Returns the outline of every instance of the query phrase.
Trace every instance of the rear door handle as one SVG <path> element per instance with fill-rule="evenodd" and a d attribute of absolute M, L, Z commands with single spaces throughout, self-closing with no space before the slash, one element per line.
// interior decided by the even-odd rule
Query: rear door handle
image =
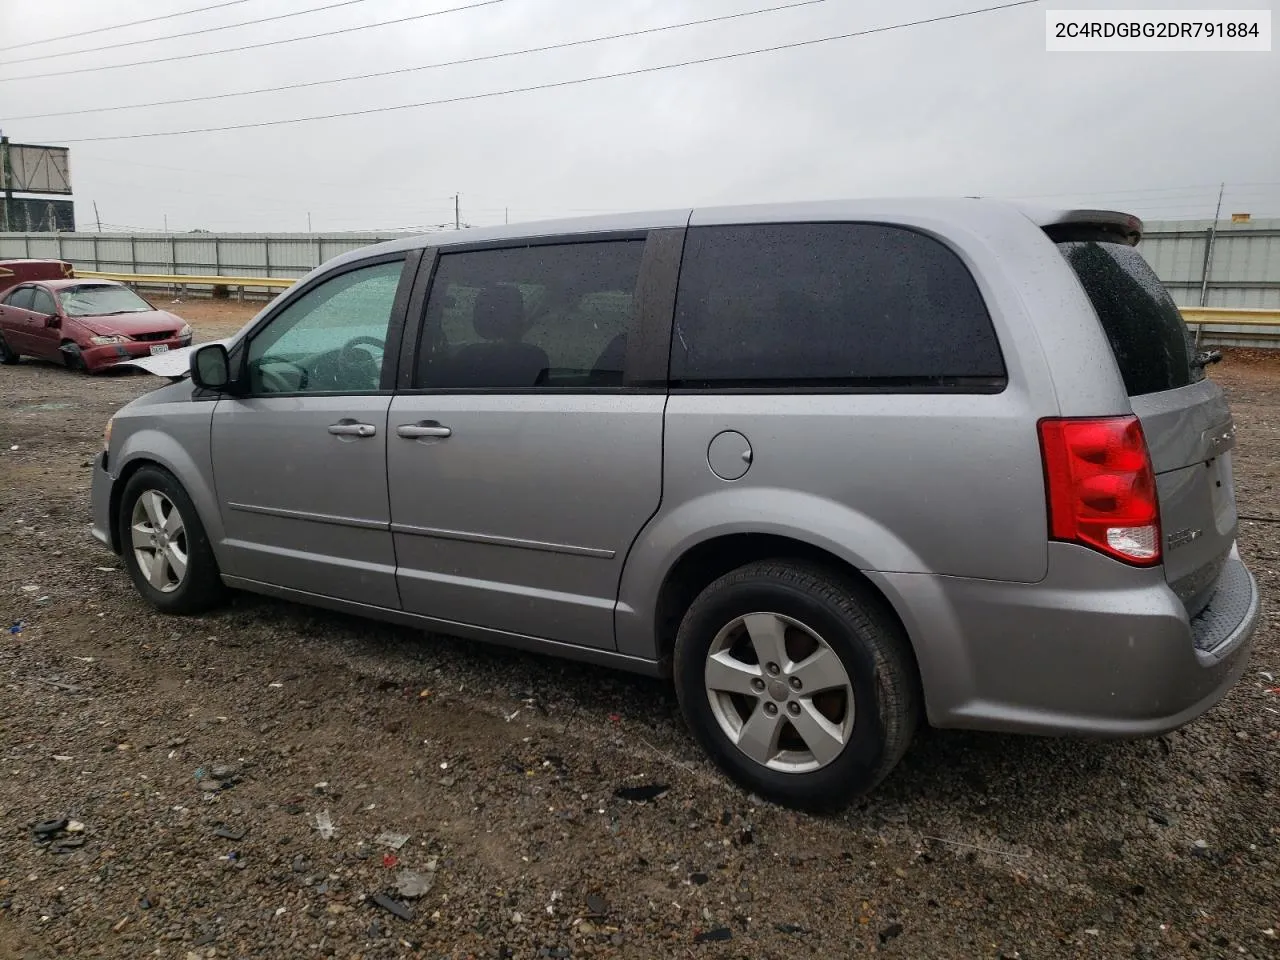
<path fill-rule="evenodd" d="M 344 436 L 371 437 L 376 435 L 376 427 L 372 424 L 343 421 L 328 426 L 328 432 L 333 435 Z"/>
<path fill-rule="evenodd" d="M 451 428 L 442 425 L 434 421 L 424 421 L 414 424 L 404 424 L 397 427 L 397 435 L 402 438 L 411 439 L 436 438 L 449 438 L 452 433 Z"/>

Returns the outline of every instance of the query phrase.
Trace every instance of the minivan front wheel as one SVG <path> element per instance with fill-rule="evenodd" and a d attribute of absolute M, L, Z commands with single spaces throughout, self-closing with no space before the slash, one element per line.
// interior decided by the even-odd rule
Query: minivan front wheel
<path fill-rule="evenodd" d="M 159 467 L 145 466 L 130 477 L 122 494 L 119 513 L 119 536 L 125 565 L 138 591 L 155 607 L 166 613 L 187 614 L 200 612 L 216 604 L 224 592 L 215 558 L 203 526 L 189 497 L 175 477 Z"/>
<path fill-rule="evenodd" d="M 676 641 L 674 670 L 681 710 L 696 738 L 721 768 L 744 787 L 789 806 L 812 809 L 839 807 L 878 784 L 898 762 L 911 740 L 917 719 L 917 680 L 901 629 L 863 587 L 819 566 L 798 562 L 768 561 L 747 565 L 718 579 L 701 593 L 684 616 Z"/>

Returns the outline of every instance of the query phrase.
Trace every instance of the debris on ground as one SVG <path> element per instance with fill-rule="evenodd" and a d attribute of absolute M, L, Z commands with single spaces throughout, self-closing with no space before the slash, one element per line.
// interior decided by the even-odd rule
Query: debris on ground
<path fill-rule="evenodd" d="M 395 850 L 401 849 L 410 839 L 410 835 L 388 831 L 384 831 L 377 836 L 374 840 L 375 844 L 387 846 Z"/>
<path fill-rule="evenodd" d="M 431 871 L 402 870 L 397 876 L 395 882 L 395 889 L 400 896 L 409 899 L 417 899 L 423 897 L 431 890 L 435 880 L 435 873 Z"/>
<path fill-rule="evenodd" d="M 248 832 L 247 828 L 243 828 L 237 829 L 229 827 L 224 824 L 218 824 L 213 831 L 214 836 L 234 842 L 238 842 L 244 839 Z"/>
<path fill-rule="evenodd" d="M 900 923 L 896 922 L 891 924 L 879 932 L 879 939 L 881 944 L 885 944 L 904 933 L 904 926 Z"/>
<path fill-rule="evenodd" d="M 1241 525 L 1239 549 L 1257 580 L 1265 611 L 1244 680 L 1206 717 L 1159 738 L 1105 744 L 944 732 L 922 735 L 878 791 L 840 815 L 799 814 L 690 771 L 708 769 L 668 683 L 461 641 L 240 593 L 199 617 L 160 617 L 138 596 L 116 557 L 87 535 L 84 456 L 101 446 L 100 427 L 117 407 L 156 384 L 148 377 L 74 379 L 48 364 L 0 367 L 7 400 L 76 399 L 77 415 L 23 415 L 17 437 L 11 407 L 0 403 L 0 432 L 23 445 L 25 475 L 0 473 L 0 547 L 9 601 L 0 630 L 31 616 L 0 648 L 0 958 L 164 956 L 165 960 L 322 958 L 472 957 L 538 960 L 631 957 L 972 957 L 1275 957 L 1280 943 L 1280 825 L 1270 798 L 1280 787 L 1280 670 L 1280 553 L 1273 524 Z M 1280 514 L 1280 350 L 1266 368 L 1226 381 L 1241 428 L 1233 459 L 1241 511 Z M 238 767 L 233 791 L 195 792 L 218 764 Z M 671 791 L 649 803 L 616 799 L 614 790 L 666 782 Z M 324 841 L 314 816 L 325 807 L 343 831 Z M 372 842 L 385 829 L 412 835 L 400 851 Z M 406 922 L 371 900 L 376 893 L 413 911 Z M 92 694 L 60 693 L 36 679 L 57 677 Z M 37 843 L 36 822 L 65 820 L 66 827 Z M 241 842 L 212 835 L 217 825 L 249 831 Z M 732 931 L 728 942 L 692 940 L 718 927 Z M 589 894 L 605 900 L 606 918 L 590 917 Z M 895 922 L 911 928 L 880 944 Z"/>
<path fill-rule="evenodd" d="M 652 784 L 632 787 L 622 787 L 615 790 L 613 795 L 618 799 L 638 803 L 654 801 L 669 791 L 669 786 L 665 784 Z"/>
<path fill-rule="evenodd" d="M 694 938 L 694 943 L 714 942 L 727 941 L 732 939 L 732 932 L 729 928 L 723 927 L 697 933 Z"/>
<path fill-rule="evenodd" d="M 325 810 L 315 815 L 316 825 L 317 829 L 323 839 L 328 840 L 334 836 L 335 828 L 329 812 L 326 808 Z"/>
<path fill-rule="evenodd" d="M 412 908 L 385 895 L 381 894 L 377 894 L 370 898 L 374 904 L 391 913 L 400 919 L 406 921 L 412 920 L 413 914 Z"/>

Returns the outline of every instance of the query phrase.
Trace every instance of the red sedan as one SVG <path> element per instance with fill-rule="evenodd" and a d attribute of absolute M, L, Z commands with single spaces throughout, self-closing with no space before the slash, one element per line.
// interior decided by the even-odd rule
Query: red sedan
<path fill-rule="evenodd" d="M 124 284 L 108 280 L 57 279 L 19 284 L 6 292 L 0 302 L 0 364 L 14 364 L 24 355 L 59 362 L 71 368 L 94 372 L 130 359 L 190 345 L 192 328 L 179 317 L 157 308 Z"/>

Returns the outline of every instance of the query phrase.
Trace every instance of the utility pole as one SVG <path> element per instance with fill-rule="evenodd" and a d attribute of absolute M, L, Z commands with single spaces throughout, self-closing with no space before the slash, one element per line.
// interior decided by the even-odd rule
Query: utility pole
<path fill-rule="evenodd" d="M 164 231 L 167 235 L 168 232 L 167 217 L 167 212 L 163 215 L 164 217 Z"/>
<path fill-rule="evenodd" d="M 455 202 L 455 230 L 460 230 L 460 194 L 455 194 L 454 198 Z"/>
<path fill-rule="evenodd" d="M 1205 266 L 1203 274 L 1200 298 L 1200 307 L 1206 306 L 1207 298 L 1207 287 L 1212 266 L 1213 249 L 1215 244 L 1217 224 L 1220 216 L 1225 183 L 1221 183 L 1214 216 L 1210 229 L 1206 254 Z"/>
<path fill-rule="evenodd" d="M 509 224 L 509 207 L 504 207 L 504 224 Z"/>
<path fill-rule="evenodd" d="M 2 181 L 4 202 L 3 217 L 3 231 L 9 231 L 12 205 L 12 174 L 8 138 L 0 133 L 0 181 Z"/>
<path fill-rule="evenodd" d="M 312 232 L 312 223 L 311 212 L 308 211 L 307 214 L 308 233 Z"/>
<path fill-rule="evenodd" d="M 102 226 L 96 200 L 93 200 L 93 206 L 97 228 L 97 232 L 102 233 Z"/>

